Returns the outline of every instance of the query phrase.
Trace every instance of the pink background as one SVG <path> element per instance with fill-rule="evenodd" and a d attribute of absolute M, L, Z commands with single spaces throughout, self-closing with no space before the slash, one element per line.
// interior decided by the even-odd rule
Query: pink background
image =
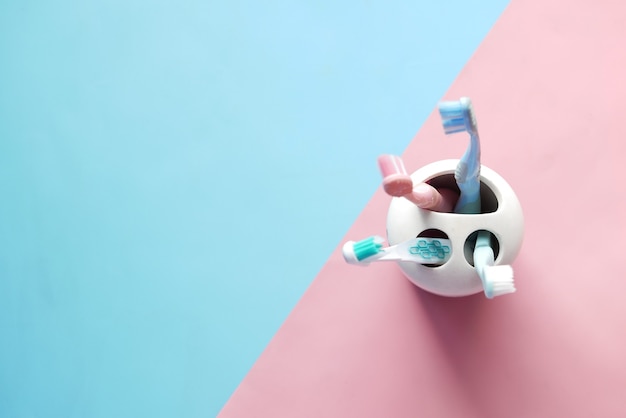
<path fill-rule="evenodd" d="M 501 174 L 517 192 L 525 212 L 526 234 L 521 253 L 514 264 L 518 293 L 490 301 L 481 295 L 457 299 L 442 298 L 421 291 L 408 282 L 395 264 L 377 264 L 364 269 L 345 264 L 339 246 L 224 408 L 220 417 L 572 417 L 626 417 L 626 283 L 623 269 L 626 231 L 625 214 L 626 145 L 626 3 L 615 1 L 513 1 L 447 93 L 445 99 L 471 96 L 477 113 L 483 148 L 483 163 Z M 433 113 L 403 155 L 409 171 L 435 160 L 459 157 L 466 146 L 465 137 L 444 137 L 437 114 Z M 346 235 L 346 240 L 384 233 L 389 198 L 380 188 Z"/>

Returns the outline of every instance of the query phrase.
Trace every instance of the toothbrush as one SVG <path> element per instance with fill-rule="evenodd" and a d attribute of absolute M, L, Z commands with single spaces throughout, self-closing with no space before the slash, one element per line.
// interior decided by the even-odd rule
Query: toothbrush
<path fill-rule="evenodd" d="M 455 179 L 461 193 L 455 208 L 455 213 L 472 214 L 481 213 L 480 185 L 480 143 L 476 119 L 470 99 L 465 96 L 458 101 L 443 102 L 439 104 L 439 110 L 445 134 L 451 134 L 461 132 L 468 132 L 470 139 L 470 144 L 459 162 L 455 171 Z M 479 231 L 473 253 L 474 265 L 478 274 L 481 279 L 486 297 L 490 299 L 505 294 L 515 292 L 512 269 L 509 265 L 494 266 L 494 254 L 491 245 L 491 234 L 486 231 Z"/>
<path fill-rule="evenodd" d="M 395 245 L 383 248 L 384 238 L 377 236 L 373 236 L 357 242 L 353 241 L 349 241 L 344 244 L 342 251 L 345 261 L 351 264 L 362 265 L 366 266 L 375 261 L 405 261 L 431 265 L 440 265 L 445 263 L 450 257 L 451 242 L 447 239 L 421 237 L 413 238 Z"/>
<path fill-rule="evenodd" d="M 403 197 L 410 201 L 422 209 L 427 209 L 440 212 L 450 212 L 455 204 L 453 202 L 456 198 L 456 194 L 450 190 L 445 190 L 439 191 L 427 183 L 422 183 L 414 186 L 411 178 L 407 173 L 403 161 L 400 156 L 386 154 L 378 157 L 378 162 L 379 168 L 383 177 L 383 187 L 386 193 L 393 197 Z"/>
<path fill-rule="evenodd" d="M 480 231 L 477 238 L 473 254 L 474 265 L 483 283 L 484 292 L 487 298 L 492 299 L 493 297 L 515 292 L 512 266 L 506 265 L 494 266 L 494 254 L 490 242 L 491 238 L 489 233 L 485 231 Z"/>
<path fill-rule="evenodd" d="M 461 193 L 458 201 L 455 207 L 455 213 L 476 214 L 481 212 L 480 202 L 480 144 L 476 120 L 470 100 L 464 97 L 458 101 L 448 102 L 443 102 L 439 104 L 439 109 L 445 134 L 451 134 L 461 132 L 468 132 L 470 136 L 470 143 L 464 154 L 457 165 L 455 172 L 455 179 L 459 188 Z"/>

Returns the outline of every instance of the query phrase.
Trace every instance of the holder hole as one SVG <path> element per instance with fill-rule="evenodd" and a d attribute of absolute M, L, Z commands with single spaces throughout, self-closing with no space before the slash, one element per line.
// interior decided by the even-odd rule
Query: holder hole
<path fill-rule="evenodd" d="M 493 191 L 485 183 L 481 181 L 481 213 L 490 213 L 495 212 L 498 208 L 498 201 Z M 454 174 L 444 174 L 427 181 L 426 182 L 437 189 L 445 188 L 453 190 L 459 193 L 458 187 L 454 178 Z"/>
<path fill-rule="evenodd" d="M 449 239 L 448 235 L 444 232 L 438 229 L 428 229 L 423 231 L 416 236 L 416 238 L 424 237 L 428 238 L 432 238 Z M 441 264 L 423 264 L 424 267 L 431 267 L 429 268 L 439 267 L 445 263 Z"/>
<path fill-rule="evenodd" d="M 464 244 L 463 250 L 466 261 L 474 268 L 473 253 L 477 237 L 479 232 L 484 230 L 478 230 L 469 235 Z M 494 234 L 489 231 L 484 231 L 490 233 L 490 244 L 494 252 L 494 259 L 497 259 L 499 252 L 499 242 L 497 238 Z"/>

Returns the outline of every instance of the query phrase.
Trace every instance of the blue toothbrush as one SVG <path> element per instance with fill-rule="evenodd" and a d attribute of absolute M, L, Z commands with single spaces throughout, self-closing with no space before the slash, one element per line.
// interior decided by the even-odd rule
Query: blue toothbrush
<path fill-rule="evenodd" d="M 455 173 L 455 179 L 459 188 L 461 193 L 454 210 L 455 213 L 472 214 L 481 213 L 480 186 L 480 144 L 476 120 L 471 103 L 469 98 L 462 98 L 458 101 L 445 102 L 439 103 L 439 109 L 445 134 L 452 134 L 460 132 L 468 132 L 470 136 L 470 143 L 464 154 L 457 165 Z"/>
<path fill-rule="evenodd" d="M 468 214 L 481 214 L 480 181 L 480 143 L 476 119 L 470 99 L 464 97 L 457 101 L 441 102 L 438 106 L 445 134 L 452 134 L 466 131 L 470 137 L 470 143 L 455 169 L 455 179 L 460 191 L 460 196 L 455 207 L 455 213 Z M 509 265 L 494 266 L 494 254 L 491 244 L 491 234 L 486 231 L 480 231 L 477 235 L 473 256 L 475 268 L 481 279 L 486 297 L 491 298 L 505 294 L 515 292 L 512 269 Z"/>

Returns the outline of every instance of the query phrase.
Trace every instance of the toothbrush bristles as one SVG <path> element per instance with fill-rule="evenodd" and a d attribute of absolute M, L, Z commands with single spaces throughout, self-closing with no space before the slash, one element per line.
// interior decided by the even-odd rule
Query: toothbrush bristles
<path fill-rule="evenodd" d="M 451 134 L 466 131 L 472 133 L 477 133 L 477 124 L 475 115 L 471 101 L 469 98 L 464 97 L 457 101 L 448 101 L 439 103 L 438 107 L 442 121 L 445 134 Z"/>
<path fill-rule="evenodd" d="M 439 103 L 438 107 L 441 117 L 446 119 L 462 117 L 464 116 L 464 107 L 460 101 L 445 101 Z"/>
<path fill-rule="evenodd" d="M 466 129 L 465 118 L 455 118 L 453 119 L 443 119 L 442 122 L 445 134 L 451 134 L 465 131 Z"/>
<path fill-rule="evenodd" d="M 353 243 L 353 250 L 357 260 L 361 261 L 362 260 L 377 254 L 382 250 L 382 245 L 384 241 L 382 237 L 377 236 L 373 236 L 357 242 Z"/>
<path fill-rule="evenodd" d="M 512 267 L 508 265 L 501 265 L 497 266 L 490 266 L 485 269 L 485 278 L 491 290 L 492 297 L 500 296 L 506 294 L 513 293 L 517 290 L 514 285 L 514 276 Z"/>

